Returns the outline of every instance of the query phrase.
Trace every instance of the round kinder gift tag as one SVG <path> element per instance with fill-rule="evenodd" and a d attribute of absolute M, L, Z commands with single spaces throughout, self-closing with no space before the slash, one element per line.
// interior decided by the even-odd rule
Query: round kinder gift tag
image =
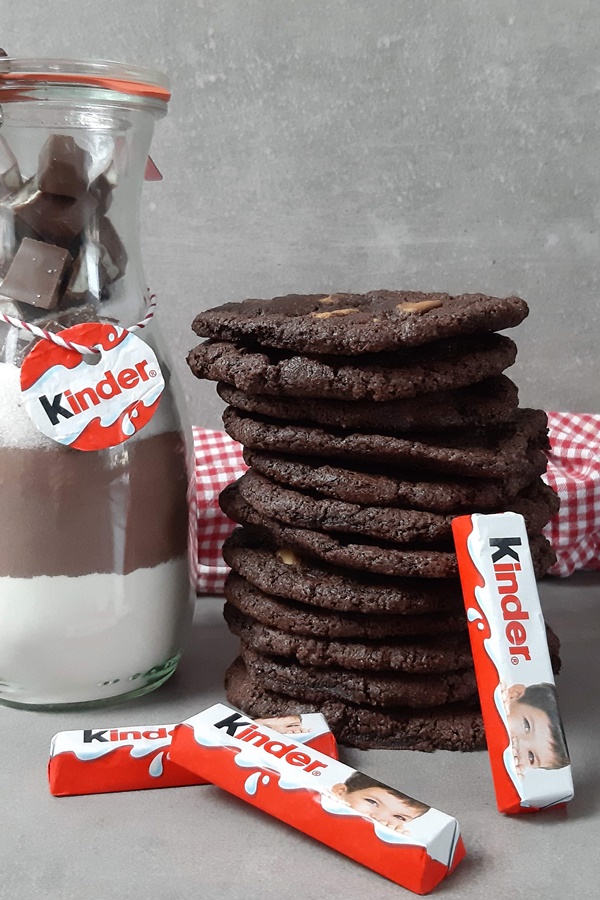
<path fill-rule="evenodd" d="M 113 324 L 83 323 L 61 331 L 60 338 L 83 346 L 96 347 L 101 353 L 84 355 L 73 349 L 66 349 L 48 340 L 41 340 L 24 359 L 21 370 L 21 388 L 24 405 L 37 428 L 43 433 L 60 443 L 76 449 L 88 451 L 103 449 L 121 444 L 145 426 L 156 411 L 165 383 L 153 350 L 133 333 Z"/>

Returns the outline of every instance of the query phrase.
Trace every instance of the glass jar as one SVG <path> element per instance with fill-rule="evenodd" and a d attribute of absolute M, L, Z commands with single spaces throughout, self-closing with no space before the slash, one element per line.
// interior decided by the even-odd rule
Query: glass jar
<path fill-rule="evenodd" d="M 178 388 L 166 360 L 155 318 L 138 335 L 154 349 L 166 384 L 156 412 L 145 426 L 119 445 L 87 452 L 57 443 L 37 430 L 23 406 L 20 385 L 20 364 L 40 337 L 0 321 L 0 702 L 14 706 L 50 708 L 75 704 L 92 706 L 148 692 L 164 682 L 177 666 L 192 613 L 188 555 L 188 486 L 192 451 L 187 423 L 182 423 Z M 0 59 L 0 312 L 56 333 L 85 322 L 113 323 L 127 329 L 145 318 L 148 302 L 139 242 L 139 205 L 154 121 L 166 113 L 169 92 L 167 80 L 158 73 L 108 62 Z M 49 280 L 42 278 L 27 257 L 33 250 Z"/>

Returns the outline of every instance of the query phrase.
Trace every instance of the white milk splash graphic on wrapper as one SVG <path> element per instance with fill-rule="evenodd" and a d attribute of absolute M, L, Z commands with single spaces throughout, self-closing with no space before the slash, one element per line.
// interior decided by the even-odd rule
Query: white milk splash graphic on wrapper
<path fill-rule="evenodd" d="M 153 755 L 149 763 L 149 774 L 156 779 L 164 774 L 164 759 L 168 757 L 168 748 L 171 742 L 171 732 L 175 726 L 171 725 L 166 727 L 139 727 L 135 729 L 103 729 L 99 731 L 75 732 L 66 732 L 53 736 L 51 756 L 58 752 L 72 752 L 81 761 L 90 761 L 104 757 L 120 749 L 128 749 L 131 758 L 139 759 Z M 164 736 L 160 733 L 164 729 Z M 83 733 L 83 743 L 81 738 Z"/>

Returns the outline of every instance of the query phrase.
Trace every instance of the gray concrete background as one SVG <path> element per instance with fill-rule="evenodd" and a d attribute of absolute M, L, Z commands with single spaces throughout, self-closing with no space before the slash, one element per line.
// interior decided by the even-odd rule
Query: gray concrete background
<path fill-rule="evenodd" d="M 143 216 L 143 247 L 148 282 L 160 297 L 163 326 L 195 423 L 219 428 L 222 405 L 212 384 L 195 382 L 184 362 L 195 341 L 189 327 L 196 311 L 225 301 L 297 291 L 367 290 L 379 287 L 521 294 L 531 305 L 530 319 L 515 332 L 521 355 L 511 374 L 521 387 L 521 403 L 545 408 L 600 411 L 595 344 L 599 338 L 600 208 L 599 56 L 600 6 L 595 0 L 431 0 L 153 0 L 0 0 L 0 43 L 13 55 L 104 57 L 156 66 L 171 75 L 173 94 L 169 117 L 158 124 L 152 152 L 166 180 L 145 186 Z"/>

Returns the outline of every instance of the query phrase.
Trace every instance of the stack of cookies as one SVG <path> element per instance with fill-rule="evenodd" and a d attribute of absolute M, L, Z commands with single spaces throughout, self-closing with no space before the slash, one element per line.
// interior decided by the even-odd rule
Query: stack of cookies
<path fill-rule="evenodd" d="M 519 325 L 529 311 L 521 298 L 375 291 L 365 294 L 292 296 L 227 304 L 197 315 L 192 328 L 207 340 L 191 352 L 187 360 L 196 377 L 217 380 L 219 396 L 229 404 L 223 416 L 226 431 L 243 445 L 249 471 L 221 494 L 221 509 L 238 524 L 222 552 L 232 571 L 227 580 L 225 619 L 241 641 L 240 654 L 225 674 L 228 699 L 251 716 L 322 710 L 340 742 L 359 747 L 469 750 L 483 745 L 483 732 L 451 530 L 453 515 L 513 510 L 525 516 L 538 577 L 545 573 L 555 558 L 541 530 L 558 509 L 557 497 L 540 479 L 546 468 L 547 428 L 543 411 L 519 408 L 517 388 L 503 373 L 516 359 L 516 344 L 498 331 Z M 551 653 L 558 668 L 558 641 L 549 631 Z"/>

